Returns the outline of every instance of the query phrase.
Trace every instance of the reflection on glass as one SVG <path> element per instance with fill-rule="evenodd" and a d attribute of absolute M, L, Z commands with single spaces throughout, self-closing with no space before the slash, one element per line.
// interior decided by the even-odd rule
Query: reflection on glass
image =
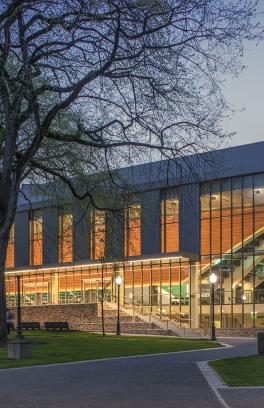
<path fill-rule="evenodd" d="M 238 177 L 218 183 L 209 183 L 202 188 L 201 205 L 201 252 L 202 256 L 200 286 L 201 322 L 206 326 L 210 324 L 210 299 L 208 279 L 209 272 L 217 270 L 220 278 L 216 290 L 216 304 L 219 304 L 219 327 L 234 328 L 258 326 L 264 326 L 263 312 L 258 305 L 258 315 L 254 311 L 257 305 L 264 304 L 264 272 L 263 268 L 264 262 L 264 200 L 262 194 L 264 183 L 264 174 L 254 176 Z"/>
<path fill-rule="evenodd" d="M 169 197 L 169 192 L 165 192 L 166 197 L 161 200 L 161 252 L 164 253 L 179 252 L 179 199 L 175 197 Z"/>
<path fill-rule="evenodd" d="M 14 225 L 12 225 L 10 232 L 9 238 L 6 255 L 6 260 L 5 264 L 6 268 L 14 268 Z"/>
<path fill-rule="evenodd" d="M 73 218 L 72 213 L 70 208 L 60 209 L 58 216 L 58 245 L 59 263 L 72 262 L 73 258 L 73 235 L 72 231 L 73 223 Z"/>
<path fill-rule="evenodd" d="M 35 265 L 33 266 L 41 265 L 42 263 L 42 250 L 43 238 L 42 233 L 43 235 L 42 226 L 42 216 L 40 211 L 33 211 L 30 218 L 29 223 L 29 251 L 30 265 Z"/>
<path fill-rule="evenodd" d="M 139 204 L 134 204 L 125 210 L 125 217 L 124 240 L 124 248 L 125 256 L 137 256 L 141 254 L 141 208 Z"/>

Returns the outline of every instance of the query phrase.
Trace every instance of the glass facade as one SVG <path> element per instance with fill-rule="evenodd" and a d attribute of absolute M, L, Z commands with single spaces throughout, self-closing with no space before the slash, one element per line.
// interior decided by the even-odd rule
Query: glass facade
<path fill-rule="evenodd" d="M 43 250 L 42 245 L 43 245 L 42 228 L 42 216 L 40 211 L 33 211 L 30 218 L 29 223 L 29 263 L 33 266 L 42 265 L 42 254 Z"/>
<path fill-rule="evenodd" d="M 201 191 L 201 252 L 200 275 L 200 318 L 202 325 L 209 327 L 210 317 L 210 305 L 209 276 L 211 272 L 217 273 L 218 278 L 215 291 L 216 307 L 216 326 L 223 328 L 237 328 L 264 327 L 264 174 L 240 177 L 224 180 L 219 182 L 203 184 Z"/>
<path fill-rule="evenodd" d="M 123 281 L 121 292 L 121 301 L 128 307 L 139 307 L 146 313 L 158 313 L 179 321 L 183 319 L 189 323 L 190 279 L 190 262 L 185 259 L 176 259 L 172 260 L 160 260 L 128 262 L 118 266 L 119 274 L 121 270 Z M 29 305 L 66 304 L 97 302 L 100 298 L 102 287 L 102 273 L 104 274 L 103 280 L 107 295 L 107 299 L 115 298 L 116 292 L 114 275 L 115 264 L 99 265 L 66 267 L 48 269 L 21 273 L 22 305 Z M 17 290 L 14 273 L 6 276 L 6 294 L 8 305 L 13 306 L 17 304 Z"/>
<path fill-rule="evenodd" d="M 221 328 L 239 328 L 264 327 L 264 173 L 203 183 L 200 187 L 200 262 L 195 262 L 175 254 L 179 249 L 179 198 L 176 190 L 170 189 L 161 191 L 159 227 L 161 252 L 160 259 L 125 259 L 129 257 L 141 255 L 141 229 L 143 222 L 140 204 L 135 204 L 124 211 L 124 258 L 120 262 L 123 278 L 121 302 L 128 308 L 140 308 L 142 313 L 152 313 L 173 319 L 179 323 L 197 327 L 208 328 L 210 324 L 210 291 L 209 276 L 213 271 L 217 276 L 215 287 L 215 306 L 216 327 Z M 105 263 L 106 227 L 106 216 L 104 211 L 92 210 L 90 222 L 90 260 L 104 261 L 95 265 L 75 266 L 62 266 L 55 269 L 40 269 L 30 272 L 23 272 L 23 304 L 32 304 L 77 303 L 98 301 L 102 290 L 101 285 L 103 273 L 109 299 L 113 299 L 116 292 L 115 284 L 113 279 L 116 263 Z M 59 263 L 73 262 L 72 209 L 68 208 L 58 211 L 58 231 Z M 30 259 L 32 265 L 41 265 L 42 257 L 37 248 L 42 246 L 42 221 L 40 212 L 34 212 L 30 222 Z M 16 302 L 15 276 L 7 271 L 7 298 L 10 304 Z M 12 229 L 8 250 L 7 264 L 14 265 L 14 229 Z"/>
<path fill-rule="evenodd" d="M 99 210 L 94 209 L 91 213 L 90 226 L 91 226 L 90 231 L 90 259 L 95 260 L 99 259 L 103 260 L 105 256 L 106 233 L 106 220 L 105 211 Z"/>
<path fill-rule="evenodd" d="M 59 263 L 65 263 L 73 261 L 73 217 L 71 208 L 64 208 L 59 210 L 58 215 L 58 259 Z"/>
<path fill-rule="evenodd" d="M 6 258 L 6 262 L 5 264 L 6 268 L 14 268 L 14 225 L 12 225 L 10 232 L 8 244 L 7 249 Z"/>
<path fill-rule="evenodd" d="M 141 208 L 139 204 L 134 204 L 125 210 L 125 214 L 124 237 L 124 252 L 125 256 L 137 256 L 141 254 Z"/>
<path fill-rule="evenodd" d="M 178 252 L 179 250 L 179 200 L 175 191 L 171 190 L 165 190 L 162 195 L 161 206 L 161 253 L 165 253 Z"/>

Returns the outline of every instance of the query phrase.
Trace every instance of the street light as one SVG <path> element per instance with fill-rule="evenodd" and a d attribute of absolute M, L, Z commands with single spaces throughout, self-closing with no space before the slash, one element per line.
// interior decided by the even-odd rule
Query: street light
<path fill-rule="evenodd" d="M 119 336 L 120 334 L 120 286 L 121 286 L 123 281 L 122 276 L 118 275 L 115 279 L 115 280 L 117 287 L 118 291 L 117 296 L 117 324 L 116 335 Z"/>
<path fill-rule="evenodd" d="M 19 275 L 15 278 L 17 278 L 17 328 L 16 339 L 21 340 L 24 338 L 22 333 L 21 322 L 21 295 L 20 282 L 21 276 Z"/>
<path fill-rule="evenodd" d="M 209 280 L 211 284 L 211 340 L 214 341 L 216 340 L 215 327 L 215 323 L 214 308 L 215 304 L 214 293 L 214 286 L 217 281 L 217 277 L 215 273 L 211 273 L 209 277 Z"/>

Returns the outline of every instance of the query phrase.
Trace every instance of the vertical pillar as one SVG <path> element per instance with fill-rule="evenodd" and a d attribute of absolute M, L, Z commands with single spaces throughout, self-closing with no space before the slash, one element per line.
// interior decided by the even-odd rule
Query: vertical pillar
<path fill-rule="evenodd" d="M 198 182 L 197 183 L 184 185 L 179 188 L 180 208 L 179 217 L 179 246 L 180 252 L 183 252 L 191 254 L 199 254 L 200 248 L 200 197 L 199 186 Z"/>
<path fill-rule="evenodd" d="M 42 213 L 43 225 L 43 264 L 45 265 L 50 264 L 54 264 L 58 262 L 58 230 L 57 211 L 57 207 L 49 207 L 43 209 Z"/>
<path fill-rule="evenodd" d="M 28 211 L 24 211 L 22 212 L 18 212 L 15 217 L 15 241 L 14 239 L 15 245 L 15 267 L 25 267 L 29 265 L 29 226 Z"/>
<path fill-rule="evenodd" d="M 59 304 L 59 276 L 58 271 L 51 276 L 51 303 L 54 304 Z"/>
<path fill-rule="evenodd" d="M 106 259 L 122 259 L 124 254 L 124 212 L 122 210 L 115 212 L 107 212 L 106 221 Z"/>
<path fill-rule="evenodd" d="M 90 214 L 89 210 L 87 206 L 83 205 L 79 202 L 76 201 L 73 206 L 73 248 L 74 258 L 73 256 L 74 261 L 78 261 L 85 260 L 89 259 L 90 249 L 89 228 L 90 230 L 89 214 Z"/>
<path fill-rule="evenodd" d="M 198 264 L 191 264 L 190 267 L 190 295 L 191 323 L 191 327 L 195 328 L 199 328 L 199 271 Z"/>
<path fill-rule="evenodd" d="M 141 251 L 142 255 L 147 255 L 156 254 L 160 253 L 160 190 L 154 190 L 152 191 L 148 191 L 143 193 L 141 197 L 141 247 Z"/>

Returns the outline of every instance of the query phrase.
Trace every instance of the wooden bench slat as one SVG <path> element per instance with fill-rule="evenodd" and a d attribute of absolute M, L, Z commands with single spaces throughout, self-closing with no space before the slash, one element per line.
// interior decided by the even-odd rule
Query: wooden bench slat
<path fill-rule="evenodd" d="M 63 329 L 68 330 L 69 330 L 69 327 L 68 322 L 44 322 L 44 325 L 47 330 L 53 329 L 55 331 L 56 329 L 65 330 Z"/>
<path fill-rule="evenodd" d="M 27 330 L 32 329 L 30 330 L 34 330 L 36 329 L 40 330 L 40 323 L 38 322 L 21 322 L 21 328 Z"/>

